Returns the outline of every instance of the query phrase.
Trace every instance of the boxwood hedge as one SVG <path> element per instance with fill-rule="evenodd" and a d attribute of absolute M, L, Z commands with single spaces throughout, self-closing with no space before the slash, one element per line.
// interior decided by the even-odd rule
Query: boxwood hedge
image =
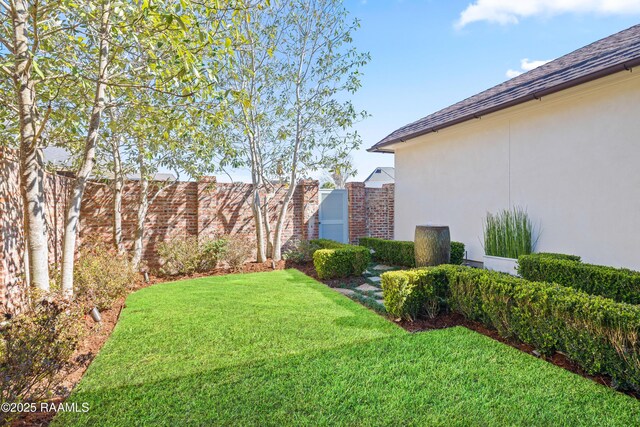
<path fill-rule="evenodd" d="M 373 256 L 374 260 L 389 264 L 410 267 L 415 267 L 414 242 L 410 241 L 399 241 L 368 237 L 361 237 L 359 240 L 359 245 L 364 246 L 374 251 Z M 464 256 L 465 247 L 464 243 L 451 241 L 451 264 L 462 264 Z"/>
<path fill-rule="evenodd" d="M 386 308 L 393 316 L 411 319 L 423 312 L 429 313 L 437 298 L 440 305 L 494 328 L 504 337 L 514 337 L 535 347 L 546 355 L 560 350 L 590 374 L 600 373 L 610 375 L 617 387 L 640 390 L 640 307 L 589 294 L 579 290 L 556 284 L 529 281 L 490 271 L 453 266 L 439 266 L 426 269 L 398 272 L 389 272 L 381 275 Z"/>
<path fill-rule="evenodd" d="M 522 255 L 518 260 L 518 274 L 528 280 L 550 282 L 572 287 L 586 292 L 590 294 L 603 296 L 621 302 L 640 304 L 640 272 L 603 266 L 582 263 L 568 258 L 549 257 L 544 254 Z"/>
<path fill-rule="evenodd" d="M 320 248 L 313 253 L 313 260 L 316 271 L 320 279 L 330 279 L 335 278 L 361 275 L 366 269 L 371 259 L 370 253 L 368 249 L 360 246 L 354 246 L 341 243 L 326 239 L 317 239 L 310 242 Z"/>

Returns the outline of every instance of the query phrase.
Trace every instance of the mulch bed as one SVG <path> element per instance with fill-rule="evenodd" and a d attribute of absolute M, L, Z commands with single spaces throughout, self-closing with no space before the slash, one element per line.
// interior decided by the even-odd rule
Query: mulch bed
<path fill-rule="evenodd" d="M 531 354 L 548 362 L 589 379 L 602 385 L 609 387 L 614 388 L 610 377 L 602 375 L 589 375 L 578 365 L 574 362 L 570 360 L 563 354 L 557 352 L 550 356 L 546 356 L 539 354 L 534 347 L 516 340 L 500 336 L 496 330 L 490 329 L 481 323 L 469 320 L 460 314 L 450 312 L 441 314 L 432 319 L 420 319 L 413 322 L 405 321 L 395 322 L 401 327 L 410 332 L 420 332 L 447 328 L 457 326 L 462 326 L 529 354 Z M 632 391 L 627 391 L 617 390 L 620 392 L 636 398 L 640 400 L 640 393 Z"/>

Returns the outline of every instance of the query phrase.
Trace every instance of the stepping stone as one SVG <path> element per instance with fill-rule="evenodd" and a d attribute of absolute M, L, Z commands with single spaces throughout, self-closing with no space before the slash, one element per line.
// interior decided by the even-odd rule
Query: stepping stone
<path fill-rule="evenodd" d="M 378 287 L 367 284 L 365 284 L 358 286 L 356 289 L 360 291 L 379 291 L 379 289 Z"/>
<path fill-rule="evenodd" d="M 342 288 L 334 288 L 336 291 L 344 295 L 352 295 L 355 293 L 352 289 Z"/>
<path fill-rule="evenodd" d="M 381 278 L 377 276 L 373 276 L 375 277 L 370 277 L 367 279 L 375 283 L 379 283 L 381 282 Z"/>
<path fill-rule="evenodd" d="M 375 300 L 376 302 L 377 303 L 381 305 L 384 306 L 384 300 L 382 299 L 377 299 Z"/>
<path fill-rule="evenodd" d="M 393 267 L 382 264 L 379 264 L 375 266 L 374 265 L 373 269 L 379 271 L 384 271 L 393 269 Z"/>
<path fill-rule="evenodd" d="M 382 299 L 383 297 L 383 292 L 375 292 L 374 295 L 379 298 Z"/>

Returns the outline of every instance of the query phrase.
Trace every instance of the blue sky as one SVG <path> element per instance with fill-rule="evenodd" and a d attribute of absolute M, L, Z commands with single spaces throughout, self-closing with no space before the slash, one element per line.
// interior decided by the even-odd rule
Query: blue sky
<path fill-rule="evenodd" d="M 345 6 L 352 16 L 361 20 L 361 28 L 353 35 L 357 49 L 371 54 L 371 62 L 364 68 L 363 87 L 352 98 L 357 108 L 365 110 L 372 116 L 354 126 L 363 137 L 363 147 L 352 155 L 358 173 L 353 180 L 363 181 L 376 166 L 393 166 L 393 154 L 366 153 L 366 149 L 396 129 L 404 125 L 507 80 L 507 71 L 519 71 L 523 60 L 540 61 L 553 59 L 640 22 L 640 0 L 363 0 L 345 0 Z M 247 181 L 250 175 L 243 170 L 231 174 L 234 180 Z M 228 181 L 227 177 L 219 176 L 221 181 Z"/>
<path fill-rule="evenodd" d="M 370 52 L 372 59 L 364 70 L 363 87 L 353 98 L 357 107 L 367 110 L 372 116 L 356 125 L 364 141 L 362 149 L 352 154 L 358 173 L 354 180 L 363 180 L 377 166 L 393 166 L 393 154 L 366 153 L 366 149 L 399 127 L 507 80 L 507 70 L 520 70 L 523 58 L 532 61 L 553 59 L 640 22 L 640 0 L 601 1 L 595 0 L 482 0 L 478 1 L 398 0 L 346 0 L 345 5 L 352 15 L 361 20 L 361 27 L 354 37 L 355 44 L 360 50 Z M 461 15 L 466 10 L 465 19 L 473 21 L 459 28 Z"/>

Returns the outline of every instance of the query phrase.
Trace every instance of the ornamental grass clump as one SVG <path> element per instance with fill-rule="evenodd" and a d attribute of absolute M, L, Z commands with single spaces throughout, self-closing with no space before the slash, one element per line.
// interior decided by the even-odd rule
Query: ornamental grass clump
<path fill-rule="evenodd" d="M 533 252 L 537 239 L 534 240 L 534 228 L 533 224 L 525 210 L 519 207 L 514 207 L 494 214 L 488 213 L 485 219 L 484 228 L 484 246 L 485 254 L 489 256 L 495 256 L 509 258 L 517 258 L 521 255 L 526 255 Z"/>

